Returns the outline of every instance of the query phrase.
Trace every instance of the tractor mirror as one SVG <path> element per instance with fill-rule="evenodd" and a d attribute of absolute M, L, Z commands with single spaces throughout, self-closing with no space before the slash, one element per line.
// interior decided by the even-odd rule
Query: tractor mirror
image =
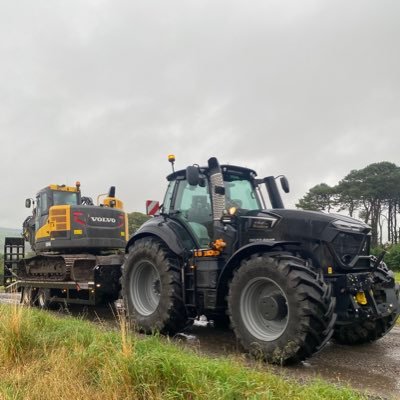
<path fill-rule="evenodd" d="M 29 198 L 25 200 L 25 206 L 26 208 L 30 208 L 32 204 L 31 199 Z"/>
<path fill-rule="evenodd" d="M 289 193 L 290 190 L 289 183 L 286 177 L 284 176 L 283 175 L 280 179 L 281 186 L 283 190 L 285 193 Z"/>
<path fill-rule="evenodd" d="M 198 167 L 194 166 L 188 166 L 186 169 L 186 179 L 190 186 L 195 186 L 199 185 L 200 181 L 199 171 Z"/>

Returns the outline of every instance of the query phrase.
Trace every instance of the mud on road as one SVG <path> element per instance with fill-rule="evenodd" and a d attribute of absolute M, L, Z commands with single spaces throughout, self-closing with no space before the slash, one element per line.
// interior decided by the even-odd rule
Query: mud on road
<path fill-rule="evenodd" d="M 280 367 L 265 365 L 265 369 L 286 376 L 298 379 L 302 381 L 312 378 L 319 377 L 334 384 L 348 385 L 365 393 L 390 399 L 400 399 L 400 325 L 396 325 L 388 335 L 374 343 L 358 346 L 346 346 L 330 343 L 320 352 L 298 366 Z M 222 357 L 231 356 L 240 358 L 250 365 L 253 363 L 245 356 L 231 331 L 227 330 L 216 329 L 210 326 L 203 326 L 195 324 L 176 336 L 175 340 L 183 346 L 192 348 L 201 353 L 214 357 Z M 82 316 L 91 321 L 103 324 L 112 328 L 117 328 L 116 318 L 110 307 L 84 307 L 83 306 L 69 306 L 67 313 L 74 316 Z M 15 295 L 0 293 L 0 303 L 12 303 L 19 300 Z"/>

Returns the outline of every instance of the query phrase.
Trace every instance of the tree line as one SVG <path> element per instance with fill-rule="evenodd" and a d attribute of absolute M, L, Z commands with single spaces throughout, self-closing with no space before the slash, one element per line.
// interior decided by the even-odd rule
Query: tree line
<path fill-rule="evenodd" d="M 128 216 L 128 225 L 129 235 L 131 235 L 146 221 L 151 217 L 147 215 L 140 212 L 132 212 L 127 214 Z"/>
<path fill-rule="evenodd" d="M 371 244 L 373 248 L 385 243 L 398 245 L 400 238 L 399 214 L 400 210 L 400 167 L 390 162 L 385 161 L 371 164 L 362 169 L 350 171 L 336 186 L 330 186 L 325 183 L 318 184 L 310 189 L 295 206 L 307 210 L 334 212 L 346 212 L 352 217 L 359 218 L 371 226 Z"/>

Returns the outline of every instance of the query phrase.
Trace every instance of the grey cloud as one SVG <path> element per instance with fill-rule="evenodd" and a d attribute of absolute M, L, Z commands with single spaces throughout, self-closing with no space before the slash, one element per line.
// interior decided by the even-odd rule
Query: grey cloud
<path fill-rule="evenodd" d="M 143 209 L 146 198 L 162 199 L 165 183 L 164 176 L 171 170 L 165 155 L 176 152 L 178 167 L 194 162 L 202 164 L 213 154 L 223 162 L 236 163 L 257 169 L 261 175 L 285 173 L 291 181 L 292 191 L 286 201 L 291 206 L 313 185 L 325 180 L 337 181 L 351 170 L 383 159 L 398 163 L 400 90 L 399 77 L 400 57 L 398 50 L 400 4 L 396 1 L 251 1 L 80 1 L 26 1 L 0 3 L 0 165 L 3 171 L 3 206 L 0 212 L 0 226 L 18 227 L 26 215 L 22 200 L 49 183 L 70 183 L 80 179 L 84 193 L 95 195 L 114 183 L 129 212 Z"/>

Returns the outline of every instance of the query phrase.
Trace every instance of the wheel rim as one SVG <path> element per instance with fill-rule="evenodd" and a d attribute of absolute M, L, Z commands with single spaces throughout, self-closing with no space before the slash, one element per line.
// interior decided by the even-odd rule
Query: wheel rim
<path fill-rule="evenodd" d="M 240 310 L 242 319 L 248 331 L 256 338 L 263 341 L 272 341 L 278 339 L 284 332 L 288 324 L 289 316 L 288 300 L 283 290 L 277 283 L 266 277 L 259 277 L 249 281 L 242 292 L 240 300 Z"/>
<path fill-rule="evenodd" d="M 132 302 L 137 312 L 144 316 L 148 316 L 155 312 L 159 304 L 160 300 L 161 283 L 159 274 L 154 264 L 148 261 L 142 261 L 133 270 L 131 276 L 131 289 L 130 293 Z"/>

